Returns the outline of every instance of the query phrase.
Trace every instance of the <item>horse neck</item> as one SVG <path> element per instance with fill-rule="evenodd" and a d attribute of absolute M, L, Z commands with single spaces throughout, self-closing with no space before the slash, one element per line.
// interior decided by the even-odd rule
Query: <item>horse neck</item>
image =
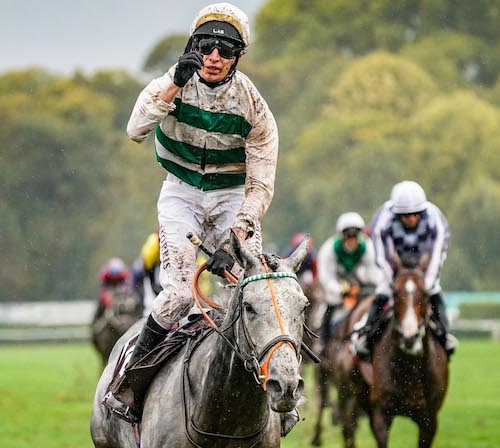
<path fill-rule="evenodd" d="M 262 427 L 268 417 L 267 395 L 256 381 L 253 374 L 246 370 L 243 363 L 224 339 L 217 335 L 210 357 L 207 377 L 202 388 L 201 397 L 202 401 L 195 412 L 194 420 L 199 427 L 206 431 L 228 434 L 250 434 Z M 239 324 L 236 322 L 233 327 L 224 333 L 228 339 L 234 343 L 236 334 L 234 327 Z M 226 318 L 222 327 L 233 319 L 235 309 Z"/>

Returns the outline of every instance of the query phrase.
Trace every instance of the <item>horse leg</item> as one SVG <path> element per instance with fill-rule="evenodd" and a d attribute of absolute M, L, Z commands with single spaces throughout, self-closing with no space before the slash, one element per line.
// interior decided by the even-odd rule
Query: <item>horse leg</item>
<path fill-rule="evenodd" d="M 389 431 L 393 419 L 393 415 L 391 415 L 381 408 L 379 407 L 375 407 L 370 414 L 370 424 L 372 432 L 376 440 L 378 448 L 387 448 Z"/>
<path fill-rule="evenodd" d="M 430 413 L 426 414 L 422 413 L 417 420 L 415 419 L 419 427 L 419 448 L 431 448 L 432 444 L 437 428 L 437 417 L 436 413 Z"/>
<path fill-rule="evenodd" d="M 357 426 L 357 420 L 358 412 L 356 399 L 350 392 L 344 393 L 341 392 L 342 387 L 339 387 L 339 394 L 338 403 L 341 425 L 342 423 L 342 432 L 344 440 L 344 448 L 355 448 L 355 434 Z"/>
<path fill-rule="evenodd" d="M 322 426 L 321 421 L 323 410 L 328 404 L 329 398 L 329 389 L 328 373 L 319 367 L 316 371 L 317 383 L 319 386 L 319 402 L 318 406 L 317 419 L 313 438 L 311 442 L 312 446 L 321 446 L 321 438 Z"/>

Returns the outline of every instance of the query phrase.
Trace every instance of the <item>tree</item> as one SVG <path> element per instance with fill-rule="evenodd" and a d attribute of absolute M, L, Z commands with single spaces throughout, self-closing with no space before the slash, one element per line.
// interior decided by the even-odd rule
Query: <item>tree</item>
<path fill-rule="evenodd" d="M 457 288 L 483 290 L 500 290 L 500 281 L 497 271 L 500 248 L 500 241 L 498 237 L 498 223 L 500 219 L 500 183 L 485 176 L 481 176 L 474 179 L 469 179 L 464 182 L 455 196 L 450 208 L 449 218 L 452 225 L 452 234 L 450 250 L 450 259 L 446 264 L 444 280 L 445 285 L 453 285 Z"/>
<path fill-rule="evenodd" d="M 189 37 L 185 34 L 172 34 L 159 41 L 149 53 L 146 58 L 143 68 L 144 71 L 158 77 L 162 75 L 172 66 L 177 62 L 179 58 L 184 52 Z"/>

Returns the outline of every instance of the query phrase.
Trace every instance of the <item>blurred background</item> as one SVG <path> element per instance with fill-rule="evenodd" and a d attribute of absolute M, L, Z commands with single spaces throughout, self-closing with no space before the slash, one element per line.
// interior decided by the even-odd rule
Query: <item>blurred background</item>
<path fill-rule="evenodd" d="M 405 179 L 417 180 L 449 219 L 452 235 L 442 282 L 457 333 L 500 339 L 500 237 L 500 0 L 412 0 L 401 2 L 390 0 L 234 0 L 251 18 L 252 44 L 238 67 L 253 80 L 275 115 L 280 129 L 280 149 L 275 198 L 263 222 L 264 246 L 285 248 L 294 232 L 311 232 L 316 248 L 333 233 L 339 214 L 355 209 L 369 222 L 376 209 L 388 198 L 393 184 Z M 57 416 L 59 421 L 76 422 L 71 434 L 81 433 L 81 439 L 69 440 L 48 421 L 39 432 L 28 431 L 31 419 L 18 416 L 19 424 L 0 431 L 1 446 L 91 446 L 86 426 L 98 369 L 98 360 L 86 343 L 98 292 L 99 269 L 110 257 L 121 257 L 129 266 L 137 258 L 145 238 L 157 228 L 156 202 L 165 172 L 156 162 L 152 139 L 139 146 L 128 139 L 125 129 L 134 102 L 145 84 L 175 64 L 186 43 L 188 29 L 196 12 L 211 1 L 177 2 L 170 0 L 66 2 L 62 0 L 11 2 L 1 1 L 0 60 L 0 342 L 15 342 L 0 350 L 0 418 L 28 410 L 36 416 L 47 399 L 75 405 Z M 68 372 L 78 372 L 77 378 L 56 375 L 53 392 L 29 402 L 44 381 L 44 364 L 51 356 L 69 361 Z M 500 435 L 481 415 L 478 436 L 462 445 L 442 435 L 438 447 L 500 447 Z M 38 384 L 22 398 L 11 396 L 16 383 L 39 358 Z M 481 361 L 500 355 L 497 341 L 486 347 L 465 344 L 464 352 Z M 82 340 L 84 345 L 54 346 L 50 356 L 39 346 L 18 346 L 19 341 L 55 341 Z M 500 415 L 499 404 L 483 402 L 479 407 L 486 413 Z M 487 395 L 500 394 L 499 381 L 486 386 Z M 499 365 L 480 365 L 489 370 L 496 380 Z M 456 367 L 472 365 L 457 356 Z M 456 397 L 458 413 L 466 402 Z M 365 446 L 374 446 L 369 436 Z"/>

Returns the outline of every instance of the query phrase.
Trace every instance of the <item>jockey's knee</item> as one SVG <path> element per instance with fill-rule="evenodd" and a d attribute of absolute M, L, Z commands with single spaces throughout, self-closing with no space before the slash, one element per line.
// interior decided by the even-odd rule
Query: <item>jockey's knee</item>
<path fill-rule="evenodd" d="M 175 323 L 187 315 L 194 302 L 192 296 L 189 286 L 185 288 L 175 289 L 171 288 L 161 291 L 153 302 L 151 314 L 158 323 L 166 328 L 170 327 Z"/>

